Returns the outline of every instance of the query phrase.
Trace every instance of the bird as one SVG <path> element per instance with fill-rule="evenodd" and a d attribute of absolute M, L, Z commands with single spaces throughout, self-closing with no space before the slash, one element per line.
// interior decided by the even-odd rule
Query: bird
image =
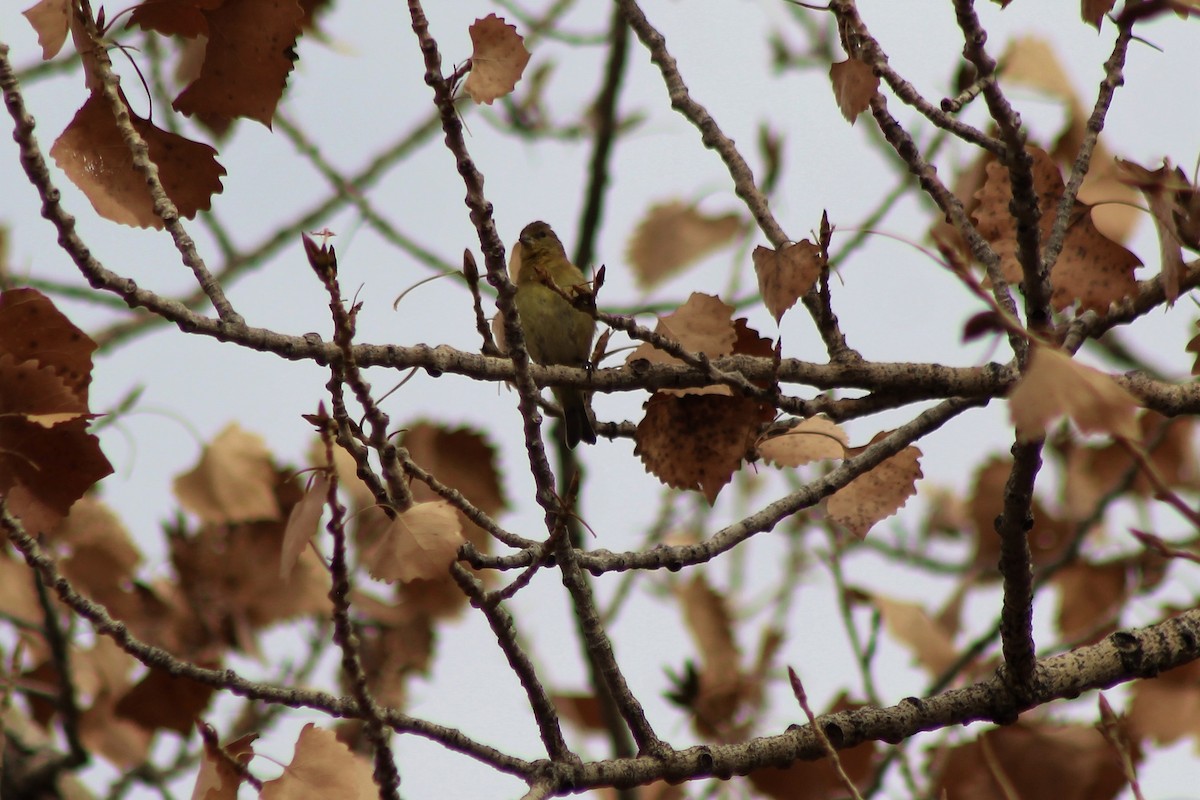
<path fill-rule="evenodd" d="M 549 224 L 535 220 L 520 232 L 518 247 L 520 262 L 515 300 L 530 357 L 539 364 L 584 367 L 588 365 L 596 322 L 589 314 L 576 308 L 552 287 L 551 282 L 569 296 L 587 283 L 583 273 L 568 258 L 562 243 Z M 554 387 L 553 392 L 562 409 L 567 446 L 574 449 L 580 441 L 596 444 L 596 435 L 589 416 L 584 391 L 574 387 Z"/>

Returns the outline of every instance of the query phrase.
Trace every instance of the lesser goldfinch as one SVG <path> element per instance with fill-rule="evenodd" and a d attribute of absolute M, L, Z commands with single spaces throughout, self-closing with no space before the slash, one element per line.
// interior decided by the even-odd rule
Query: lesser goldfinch
<path fill-rule="evenodd" d="M 516 304 L 523 328 L 530 357 L 539 364 L 583 367 L 588 363 L 596 323 L 589 314 L 577 309 L 549 285 L 551 281 L 569 295 L 587 283 L 583 274 L 568 258 L 560 240 L 547 222 L 537 221 L 529 224 L 521 232 L 518 245 L 521 265 L 517 279 Z M 585 396 L 581 389 L 569 387 L 555 387 L 553 392 L 563 410 L 566 442 L 572 449 L 582 440 L 594 445 L 596 435 L 587 411 Z"/>

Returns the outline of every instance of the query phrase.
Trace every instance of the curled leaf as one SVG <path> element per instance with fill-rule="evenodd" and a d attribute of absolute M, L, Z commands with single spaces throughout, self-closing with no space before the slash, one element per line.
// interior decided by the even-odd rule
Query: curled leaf
<path fill-rule="evenodd" d="M 473 50 L 470 72 L 464 85 L 464 90 L 476 103 L 489 104 L 513 91 L 531 57 L 515 27 L 493 14 L 478 20 L 470 28 Z"/>

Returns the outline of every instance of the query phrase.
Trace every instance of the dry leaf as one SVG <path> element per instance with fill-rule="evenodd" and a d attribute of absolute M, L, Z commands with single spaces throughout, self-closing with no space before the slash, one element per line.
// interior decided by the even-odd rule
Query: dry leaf
<path fill-rule="evenodd" d="M 726 598 L 709 585 L 703 574 L 698 574 L 690 580 L 676 583 L 675 590 L 685 622 L 702 660 L 699 692 L 691 705 L 698 727 L 704 733 L 728 732 L 745 693 L 740 662 L 740 655 Z"/>
<path fill-rule="evenodd" d="M 646 412 L 635 433 L 635 454 L 640 456 L 647 470 L 665 484 L 674 488 L 702 491 L 711 505 L 738 468 L 745 453 L 750 439 L 756 432 L 761 420 L 761 411 L 757 401 L 743 397 L 692 394 L 677 396 L 656 392 L 645 405 Z"/>
<path fill-rule="evenodd" d="M 819 247 L 806 239 L 777 251 L 762 246 L 756 247 L 752 254 L 753 262 L 764 304 L 778 323 L 784 313 L 812 288 L 827 265 Z"/>
<path fill-rule="evenodd" d="M 465 428 L 451 429 L 428 421 L 408 426 L 401 440 L 412 459 L 444 484 L 460 492 L 474 505 L 488 515 L 495 516 L 506 507 L 500 480 L 495 449 L 481 433 Z M 447 569 L 430 578 L 413 580 L 397 586 L 397 600 L 419 609 L 433 617 L 442 618 L 458 613 L 466 607 L 467 598 Z M 456 514 L 466 540 L 482 553 L 490 553 L 493 537 L 456 509 Z M 417 501 L 438 500 L 439 496 L 422 482 L 414 481 L 412 486 L 413 496 Z M 476 573 L 485 582 L 491 579 L 487 570 Z M 364 520 L 365 525 L 374 525 L 373 521 Z"/>
<path fill-rule="evenodd" d="M 574 694 L 560 693 L 551 695 L 551 699 L 559 715 L 583 731 L 598 732 L 604 732 L 608 731 L 601 708 L 600 702 L 594 694 Z"/>
<path fill-rule="evenodd" d="M 128 585 L 134 580 L 136 571 L 142 560 L 142 555 L 117 516 L 107 506 L 89 494 L 73 504 L 67 517 L 57 529 L 46 538 L 59 558 L 59 567 L 75 588 L 95 601 L 110 607 L 118 607 L 126 598 Z"/>
<path fill-rule="evenodd" d="M 70 27 L 72 0 L 42 0 L 22 13 L 38 35 L 38 40 L 43 52 L 43 60 L 50 60 L 59 53 L 66 39 Z"/>
<path fill-rule="evenodd" d="M 1099 30 L 1102 22 L 1106 15 L 1111 11 L 1115 4 L 1115 0 L 1081 0 L 1081 14 L 1083 21 L 1095 27 Z"/>
<path fill-rule="evenodd" d="M 416 503 L 406 511 L 398 514 L 373 548 L 364 555 L 364 561 L 371 575 L 379 580 L 407 582 L 419 579 L 430 579 L 439 577 L 448 570 L 464 540 L 460 523 L 455 509 L 445 500 Z"/>
<path fill-rule="evenodd" d="M 280 577 L 286 580 L 290 575 L 296 561 L 316 533 L 326 503 L 330 480 L 326 472 L 318 471 L 314 475 L 303 497 L 291 510 L 285 528 L 281 550 L 280 567 Z"/>
<path fill-rule="evenodd" d="M 269 128 L 296 56 L 294 48 L 301 31 L 303 12 L 296 0 L 241 0 L 214 4 L 193 2 L 204 19 L 203 30 L 197 31 L 208 38 L 199 76 L 172 103 L 173 109 L 187 116 L 196 115 L 221 126 L 240 116 L 255 119 Z M 145 18 L 136 18 L 132 21 L 146 26 Z"/>
<path fill-rule="evenodd" d="M 972 562 L 973 567 L 984 572 L 985 577 L 999 577 L 997 570 L 1000 553 L 1000 539 L 995 530 L 995 521 L 1003 511 L 1005 486 L 1012 468 L 1012 460 L 1008 457 L 992 457 L 977 471 L 968 503 L 968 513 L 971 520 L 975 542 L 975 552 Z M 1033 527 L 1026 535 L 1034 566 L 1043 566 L 1057 560 L 1072 541 L 1075 527 L 1048 514 L 1038 499 L 1034 497 L 1031 507 Z"/>
<path fill-rule="evenodd" d="M 114 716 L 114 710 L 119 697 L 114 690 L 106 689 L 93 698 L 92 705 L 81 715 L 79 736 L 84 746 L 89 752 L 97 753 L 121 769 L 131 770 L 146 760 L 155 734 L 149 730 L 131 721 Z"/>
<path fill-rule="evenodd" d="M 1033 36 L 1023 36 L 1012 39 L 1001 59 L 1004 85 L 1016 84 L 1029 87 L 1062 102 L 1066 111 L 1064 125 L 1055 138 L 1051 153 L 1054 161 L 1065 166 L 1073 165 L 1085 136 L 1091 109 L 1082 102 L 1059 59 L 1054 45 L 1047 40 Z M 1095 204 L 1092 210 L 1092 221 L 1105 236 L 1117 241 L 1125 240 L 1137 222 L 1136 195 L 1118 181 L 1116 161 L 1100 141 L 1095 144 L 1088 172 L 1078 194 L 1078 199 L 1085 204 Z"/>
<path fill-rule="evenodd" d="M 312 723 L 307 723 L 301 731 L 296 744 L 293 758 L 279 778 L 265 782 L 259 796 L 261 800 L 327 800 L 332 797 L 341 800 L 376 800 L 380 793 L 373 779 L 373 770 L 368 761 L 353 754 L 347 746 L 338 741 L 334 733 L 317 727 Z"/>
<path fill-rule="evenodd" d="M 845 458 L 849 440 L 844 430 L 831 420 L 825 417 L 818 416 L 806 419 L 786 432 L 760 442 L 757 448 L 760 456 L 768 462 L 780 467 L 798 467 L 813 461 Z"/>
<path fill-rule="evenodd" d="M 860 113 L 868 108 L 871 100 L 878 91 L 879 79 L 871 66 L 860 60 L 851 58 L 845 61 L 832 63 L 829 74 L 838 107 L 845 119 L 853 124 Z"/>
<path fill-rule="evenodd" d="M 1090 220 L 1099 232 L 1115 242 L 1127 242 L 1142 217 L 1138 192 L 1121 180 L 1119 172 L 1119 159 L 1109 154 L 1102 143 L 1097 143 L 1093 152 L 1090 169 L 1077 195 L 1079 201 L 1090 207 Z M 1078 151 L 1077 147 L 1073 150 L 1064 148 L 1052 154 L 1064 165 L 1072 163 Z M 1083 123 L 1086 127 L 1086 117 Z"/>
<path fill-rule="evenodd" d="M 277 520 L 283 517 L 275 495 L 279 481 L 270 453 L 261 437 L 243 430 L 237 423 L 230 423 L 204 450 L 198 463 L 191 471 L 176 478 L 173 485 L 175 494 L 182 504 L 207 523 L 234 523 L 261 520 Z"/>
<path fill-rule="evenodd" d="M 132 9 L 128 27 L 139 26 L 146 30 L 151 30 L 169 36 L 178 36 L 187 39 L 208 35 L 209 29 L 207 14 L 221 6 L 227 0 L 175 0 L 175 2 L 141 2 Z"/>
<path fill-rule="evenodd" d="M 677 343 L 685 350 L 694 353 L 702 353 L 712 358 L 732 354 L 738 337 L 732 318 L 733 308 L 714 296 L 693 292 L 685 304 L 672 313 L 659 318 L 655 329 L 656 333 Z M 645 341 L 626 358 L 626 364 L 641 359 L 653 363 L 680 364 L 684 362 Z M 674 395 L 731 394 L 731 389 L 723 384 L 704 387 L 663 391 Z"/>
<path fill-rule="evenodd" d="M 1131 252 L 1102 234 L 1093 223 L 1090 206 L 1077 202 L 1067 230 L 1061 254 L 1051 270 L 1050 281 L 1052 288 L 1051 303 L 1056 310 L 1063 310 L 1078 302 L 1081 309 L 1106 314 L 1110 304 L 1131 294 L 1137 288 L 1133 272 L 1142 263 Z M 1001 270 L 1006 280 L 1019 285 L 1025 278 L 1017 257 L 1016 224 L 1009 209 L 1012 198 L 1011 185 L 1007 169 L 993 160 L 987 164 L 987 181 L 976 195 L 979 205 L 973 214 L 980 234 L 991 243 L 1001 262 Z M 1041 212 L 1040 233 L 1043 241 L 1048 240 L 1065 186 L 1059 168 L 1045 151 L 1030 146 L 1035 195 Z"/>
<path fill-rule="evenodd" d="M 713 386 L 696 389 L 656 391 L 645 405 L 646 413 L 635 434 L 635 454 L 640 456 L 647 469 L 669 487 L 702 490 L 711 504 L 746 455 L 760 426 L 774 417 L 772 406 L 744 396 L 734 396 L 728 386 Z M 770 341 L 759 336 L 743 319 L 728 323 L 733 309 L 714 297 L 694 293 L 683 307 L 659 321 L 658 333 L 679 340 L 687 348 L 713 356 L 732 353 L 762 357 L 775 355 Z M 675 359 L 645 344 L 631 356 L 631 360 L 644 352 L 646 359 L 671 363 Z"/>
<path fill-rule="evenodd" d="M 182 532 L 170 538 L 170 553 L 185 600 L 195 611 L 203 630 L 217 633 L 219 640 L 190 633 L 182 644 L 189 648 L 213 643 L 223 647 L 231 645 L 252 653 L 256 651 L 255 633 L 263 627 L 296 617 L 330 613 L 330 575 L 320 556 L 311 548 L 303 549 L 286 581 L 274 566 L 280 562 L 285 526 L 283 519 L 300 500 L 304 491 L 296 477 L 277 473 L 273 482 L 277 485 L 275 501 L 282 511 L 281 519 L 234 524 L 208 524 L 195 533 Z"/>
<path fill-rule="evenodd" d="M 132 156 L 119 131 L 107 100 L 100 94 L 93 92 L 49 151 L 57 165 L 88 198 L 99 215 L 125 225 L 163 229 L 163 222 L 154 211 L 152 199 L 144 178 L 134 167 Z M 224 168 L 215 161 L 215 149 L 161 129 L 131 113 L 132 125 L 146 142 L 150 159 L 157 165 L 162 186 L 183 217 L 193 218 L 198 211 L 210 209 L 212 195 L 222 190 L 221 177 L 226 174 Z"/>
<path fill-rule="evenodd" d="M 515 27 L 493 13 L 484 18 L 476 20 L 469 30 L 473 46 L 470 70 L 463 89 L 476 103 L 490 105 L 495 99 L 505 96 L 513 91 L 531 57 Z"/>
<path fill-rule="evenodd" d="M 15 621 L 25 623 L 32 629 L 36 629 L 45 619 L 38 597 L 32 572 L 24 560 L 20 559 L 7 547 L 0 554 L 0 613 Z"/>
<path fill-rule="evenodd" d="M 372 695 L 382 704 L 398 709 L 403 707 L 406 699 L 406 685 L 412 674 L 427 674 L 433 657 L 434 630 L 432 617 L 409 603 L 380 599 L 356 591 L 352 597 L 353 606 L 358 615 L 372 623 L 362 626 L 360 633 L 360 656 Z"/>
<path fill-rule="evenodd" d="M 171 730 L 181 734 L 190 732 L 199 715 L 207 706 L 216 688 L 183 675 L 175 676 L 161 668 L 151 667 L 144 677 L 117 702 L 114 711 L 116 716 L 134 723 L 148 731 Z M 207 664 L 208 668 L 214 668 L 216 664 Z"/>
<path fill-rule="evenodd" d="M 896 513 L 916 491 L 915 482 L 923 476 L 918 460 L 922 454 L 919 448 L 910 445 L 856 478 L 828 498 L 826 507 L 829 515 L 859 538 L 864 537 L 874 524 Z M 890 433 L 885 431 L 877 434 L 872 440 L 872 444 L 885 438 Z M 856 455 L 866 448 L 846 452 L 848 456 Z"/>
<path fill-rule="evenodd" d="M 1134 682 L 1131 687 L 1132 699 L 1128 716 L 1130 725 L 1139 737 L 1146 737 L 1159 745 L 1170 745 L 1187 735 L 1200 742 L 1200 661 L 1193 662 L 1167 671 L 1153 678 Z"/>
<path fill-rule="evenodd" d="M 252 744 L 259 734 L 249 734 L 221 747 L 222 754 L 207 737 L 203 739 L 203 749 L 200 760 L 200 766 L 192 795 L 192 800 L 237 800 L 238 788 L 244 779 L 242 774 L 229 761 L 230 757 L 244 767 L 254 755 Z M 214 739 L 216 734 L 205 722 L 200 723 L 211 732 Z"/>
<path fill-rule="evenodd" d="M 97 438 L 86 431 L 91 417 L 87 405 L 87 389 L 94 343 L 66 320 L 47 299 L 32 290 L 14 290 L 0 295 L 0 442 L 0 495 L 5 497 L 9 510 L 22 521 L 29 535 L 51 531 L 86 490 L 113 470 L 100 450 Z"/>
<path fill-rule="evenodd" d="M 705 216 L 693 205 L 678 201 L 671 201 L 651 207 L 636 229 L 628 247 L 627 256 L 638 286 L 643 289 L 652 288 L 684 268 L 733 240 L 743 228 L 740 217 L 733 213 L 717 216 Z"/>
<path fill-rule="evenodd" d="M 1133 587 L 1129 579 L 1131 566 L 1123 560 L 1100 564 L 1078 561 L 1066 566 L 1053 577 L 1059 589 L 1060 597 L 1057 624 L 1064 640 L 1079 644 L 1092 643 L 1114 631 L 1118 627 L 1121 613 Z"/>
<path fill-rule="evenodd" d="M 1081 520 L 1093 513 L 1102 497 L 1114 489 L 1129 470 L 1136 470 L 1136 475 L 1129 490 L 1131 494 L 1149 498 L 1156 490 L 1125 448 L 1118 443 L 1112 442 L 1101 446 L 1074 446 L 1067 454 L 1065 473 L 1065 506 L 1071 519 Z M 1165 484 L 1171 488 L 1194 489 L 1200 485 L 1200 466 L 1197 462 L 1194 443 L 1194 422 L 1191 417 L 1179 416 L 1169 421 L 1157 412 L 1144 409 L 1139 416 L 1139 443 Z"/>
<path fill-rule="evenodd" d="M 1031 722 L 1018 723 L 985 731 L 976 740 L 949 748 L 941 776 L 931 796 L 980 800 L 1011 800 L 1014 796 L 1026 800 L 1113 800 L 1127 784 L 1120 762 L 1100 732 L 1090 725 L 1055 725 Z"/>
<path fill-rule="evenodd" d="M 508 506 L 504 496 L 495 448 L 481 432 L 467 428 L 452 428 L 432 422 L 420 422 L 408 425 L 400 443 L 407 448 L 412 459 L 444 484 L 458 491 L 475 506 L 489 515 L 497 515 Z M 490 552 L 492 537 L 460 514 L 466 538 L 482 553 Z M 435 500 L 439 497 L 424 483 L 415 480 L 412 487 L 414 496 L 418 501 Z"/>
<path fill-rule="evenodd" d="M 1080 431 L 1087 433 L 1099 433 L 1135 439 L 1139 436 L 1135 415 L 1138 401 L 1106 374 L 1077 362 L 1063 351 L 1034 343 L 1027 369 L 1009 395 L 1010 414 L 1020 438 L 1027 441 L 1043 437 L 1049 423 L 1064 414 L 1070 417 Z"/>
<path fill-rule="evenodd" d="M 97 345 L 55 307 L 50 299 L 36 290 L 27 288 L 15 288 L 0 293 L 0 353 L 10 353 L 17 362 L 32 361 L 52 372 L 81 403 L 86 405 L 93 364 L 91 357 Z"/>
<path fill-rule="evenodd" d="M 1177 167 L 1173 171 L 1168 160 L 1164 159 L 1163 166 L 1153 172 L 1132 162 L 1118 161 L 1120 179 L 1139 189 L 1146 199 L 1160 243 L 1161 277 L 1168 306 L 1172 305 L 1180 291 L 1180 280 L 1185 270 L 1182 247 L 1187 234 L 1180 229 L 1191 222 L 1192 212 L 1191 203 L 1196 194 L 1185 173 Z"/>
<path fill-rule="evenodd" d="M 1000 61 L 1003 66 L 1001 76 L 1004 83 L 1022 85 L 1047 94 L 1066 103 L 1071 116 L 1075 116 L 1075 109 L 1081 106 L 1078 96 L 1070 79 L 1058 58 L 1054 45 L 1046 39 L 1036 36 L 1026 35 L 1013 38 L 1006 47 Z"/>
<path fill-rule="evenodd" d="M 879 594 L 872 594 L 871 601 L 879 611 L 891 636 L 908 647 L 919 663 L 934 677 L 941 675 L 958 660 L 958 653 L 954 643 L 954 634 L 952 630 L 933 618 L 920 604 L 898 600 Z"/>

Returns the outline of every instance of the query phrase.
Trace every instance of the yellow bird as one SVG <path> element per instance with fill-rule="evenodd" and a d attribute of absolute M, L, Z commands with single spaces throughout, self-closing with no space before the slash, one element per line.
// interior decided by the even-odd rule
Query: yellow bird
<path fill-rule="evenodd" d="M 537 221 L 529 224 L 521 232 L 518 245 L 521 265 L 517 279 L 516 304 L 530 356 L 538 364 L 584 367 L 590 357 L 595 323 L 590 315 L 575 308 L 550 285 L 551 281 L 570 296 L 577 287 L 583 287 L 587 282 L 582 272 L 570 262 L 560 240 L 547 222 Z M 582 440 L 594 445 L 597 439 L 588 412 L 584 392 L 578 388 L 556 387 L 553 392 L 563 410 L 567 445 L 572 449 Z"/>

